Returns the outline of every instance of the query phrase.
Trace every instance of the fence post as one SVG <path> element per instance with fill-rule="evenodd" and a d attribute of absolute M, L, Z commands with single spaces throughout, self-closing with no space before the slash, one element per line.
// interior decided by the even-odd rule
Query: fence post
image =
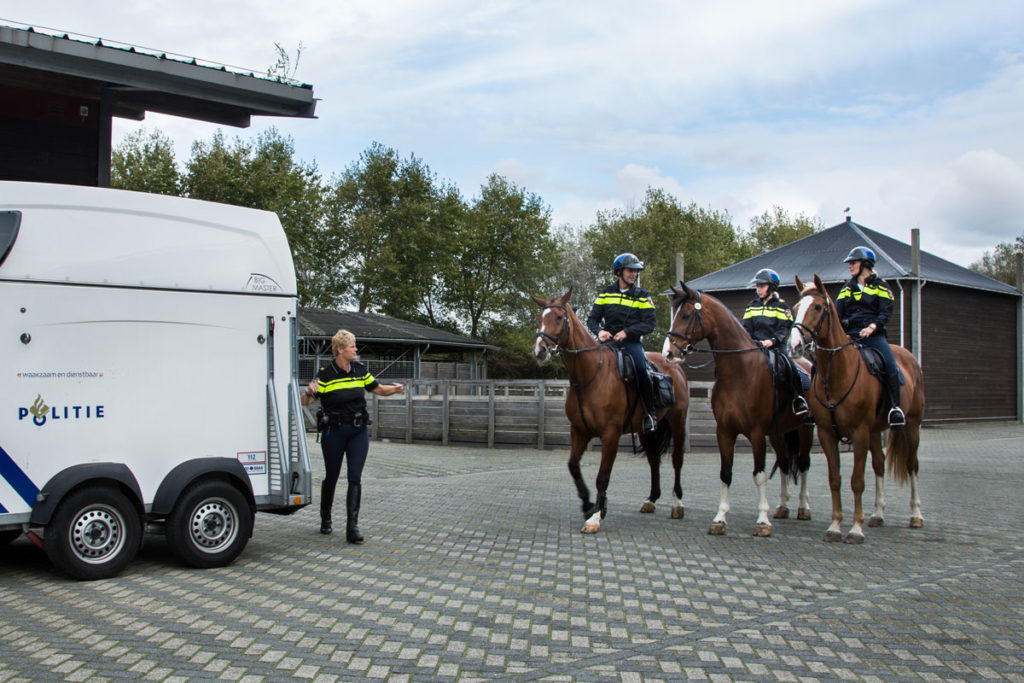
<path fill-rule="evenodd" d="M 544 436 L 545 426 L 545 410 L 546 380 L 540 380 L 538 386 L 538 406 L 537 449 L 543 449 L 545 442 Z"/>
<path fill-rule="evenodd" d="M 494 379 L 488 382 L 487 388 L 489 392 L 488 401 L 488 421 L 487 444 L 489 448 L 494 448 L 495 424 L 495 386 Z"/>
<path fill-rule="evenodd" d="M 450 380 L 444 379 L 442 383 L 442 446 L 449 446 L 450 412 L 449 394 L 450 390 Z"/>
<path fill-rule="evenodd" d="M 372 421 L 371 438 L 377 441 L 379 426 L 379 402 L 378 397 L 375 393 L 371 393 L 371 417 Z"/>
<path fill-rule="evenodd" d="M 406 394 L 406 443 L 412 443 L 413 438 L 413 395 L 414 391 L 407 391 Z"/>

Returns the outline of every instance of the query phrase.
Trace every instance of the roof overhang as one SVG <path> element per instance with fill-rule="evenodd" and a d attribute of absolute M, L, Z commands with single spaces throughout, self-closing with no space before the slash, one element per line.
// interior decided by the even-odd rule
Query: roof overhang
<path fill-rule="evenodd" d="M 50 35 L 33 30 L 0 26 L 0 83 L 17 87 L 56 90 L 53 85 L 61 85 L 63 90 L 99 98 L 105 94 L 113 102 L 113 116 L 141 121 L 149 111 L 238 127 L 248 127 L 252 115 L 314 118 L 316 103 L 311 85 L 281 82 L 216 66 L 169 57 L 167 53 L 148 52 L 134 47 L 114 47 L 97 40 L 93 43 L 62 36 Z"/>

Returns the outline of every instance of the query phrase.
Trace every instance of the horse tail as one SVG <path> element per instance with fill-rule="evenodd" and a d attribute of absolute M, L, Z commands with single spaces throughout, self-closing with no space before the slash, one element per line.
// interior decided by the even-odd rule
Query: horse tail
<path fill-rule="evenodd" d="M 781 442 L 785 452 L 776 454 L 776 460 L 769 475 L 769 479 L 775 474 L 776 470 L 780 470 L 784 475 L 789 477 L 794 484 L 799 483 L 800 465 L 800 437 L 797 429 L 784 434 Z"/>
<path fill-rule="evenodd" d="M 641 440 L 642 451 L 648 455 L 653 455 L 660 460 L 661 456 L 667 451 L 671 443 L 672 435 L 671 427 L 667 418 L 664 417 L 658 421 L 655 431 L 649 434 Z"/>
<path fill-rule="evenodd" d="M 898 485 L 904 485 L 910 478 L 909 465 L 911 454 L 911 445 L 907 427 L 903 427 L 889 430 L 886 456 L 888 473 Z"/>

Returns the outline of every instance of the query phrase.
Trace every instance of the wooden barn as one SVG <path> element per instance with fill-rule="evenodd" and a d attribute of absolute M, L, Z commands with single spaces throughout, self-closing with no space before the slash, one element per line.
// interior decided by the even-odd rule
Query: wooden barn
<path fill-rule="evenodd" d="M 796 302 L 795 274 L 808 283 L 818 274 L 834 298 L 849 276 L 844 259 L 852 248 L 863 244 L 877 254 L 876 272 L 887 281 L 895 296 L 895 311 L 888 327 L 890 343 L 901 345 L 914 352 L 922 364 L 926 385 L 926 422 L 982 420 L 1021 420 L 1022 365 L 1024 361 L 1021 338 L 1022 291 L 918 249 L 915 230 L 910 245 L 869 229 L 848 219 L 841 224 L 686 283 L 722 300 L 739 317 L 755 294 L 750 283 L 757 270 L 768 267 L 779 273 L 783 284 L 779 295 L 792 304 Z M 687 369 L 691 381 L 713 380 L 713 364 L 701 370 Z M 698 355 L 693 363 L 703 362 L 710 356 Z"/>

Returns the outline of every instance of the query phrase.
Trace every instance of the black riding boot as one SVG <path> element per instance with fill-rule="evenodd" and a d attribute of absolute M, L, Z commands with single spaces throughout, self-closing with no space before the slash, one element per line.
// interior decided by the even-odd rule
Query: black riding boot
<path fill-rule="evenodd" d="M 641 397 L 644 407 L 645 412 L 642 428 L 644 432 L 652 432 L 656 430 L 656 424 L 652 381 L 648 378 L 646 383 L 640 380 L 641 392 Z"/>
<path fill-rule="evenodd" d="M 347 490 L 346 503 L 347 509 L 346 540 L 350 543 L 355 544 L 359 544 L 363 542 L 364 538 L 360 533 L 358 527 L 358 518 L 360 506 L 361 494 L 361 484 L 349 484 Z"/>
<path fill-rule="evenodd" d="M 890 399 L 891 409 L 888 415 L 888 423 L 890 427 L 897 427 L 906 425 L 905 415 L 900 407 L 900 388 L 898 374 L 887 375 L 887 386 Z"/>
<path fill-rule="evenodd" d="M 331 517 L 331 513 L 335 491 L 335 483 L 330 483 L 324 480 L 321 487 L 320 511 L 321 519 L 320 533 L 325 534 L 331 534 L 333 529 Z"/>

